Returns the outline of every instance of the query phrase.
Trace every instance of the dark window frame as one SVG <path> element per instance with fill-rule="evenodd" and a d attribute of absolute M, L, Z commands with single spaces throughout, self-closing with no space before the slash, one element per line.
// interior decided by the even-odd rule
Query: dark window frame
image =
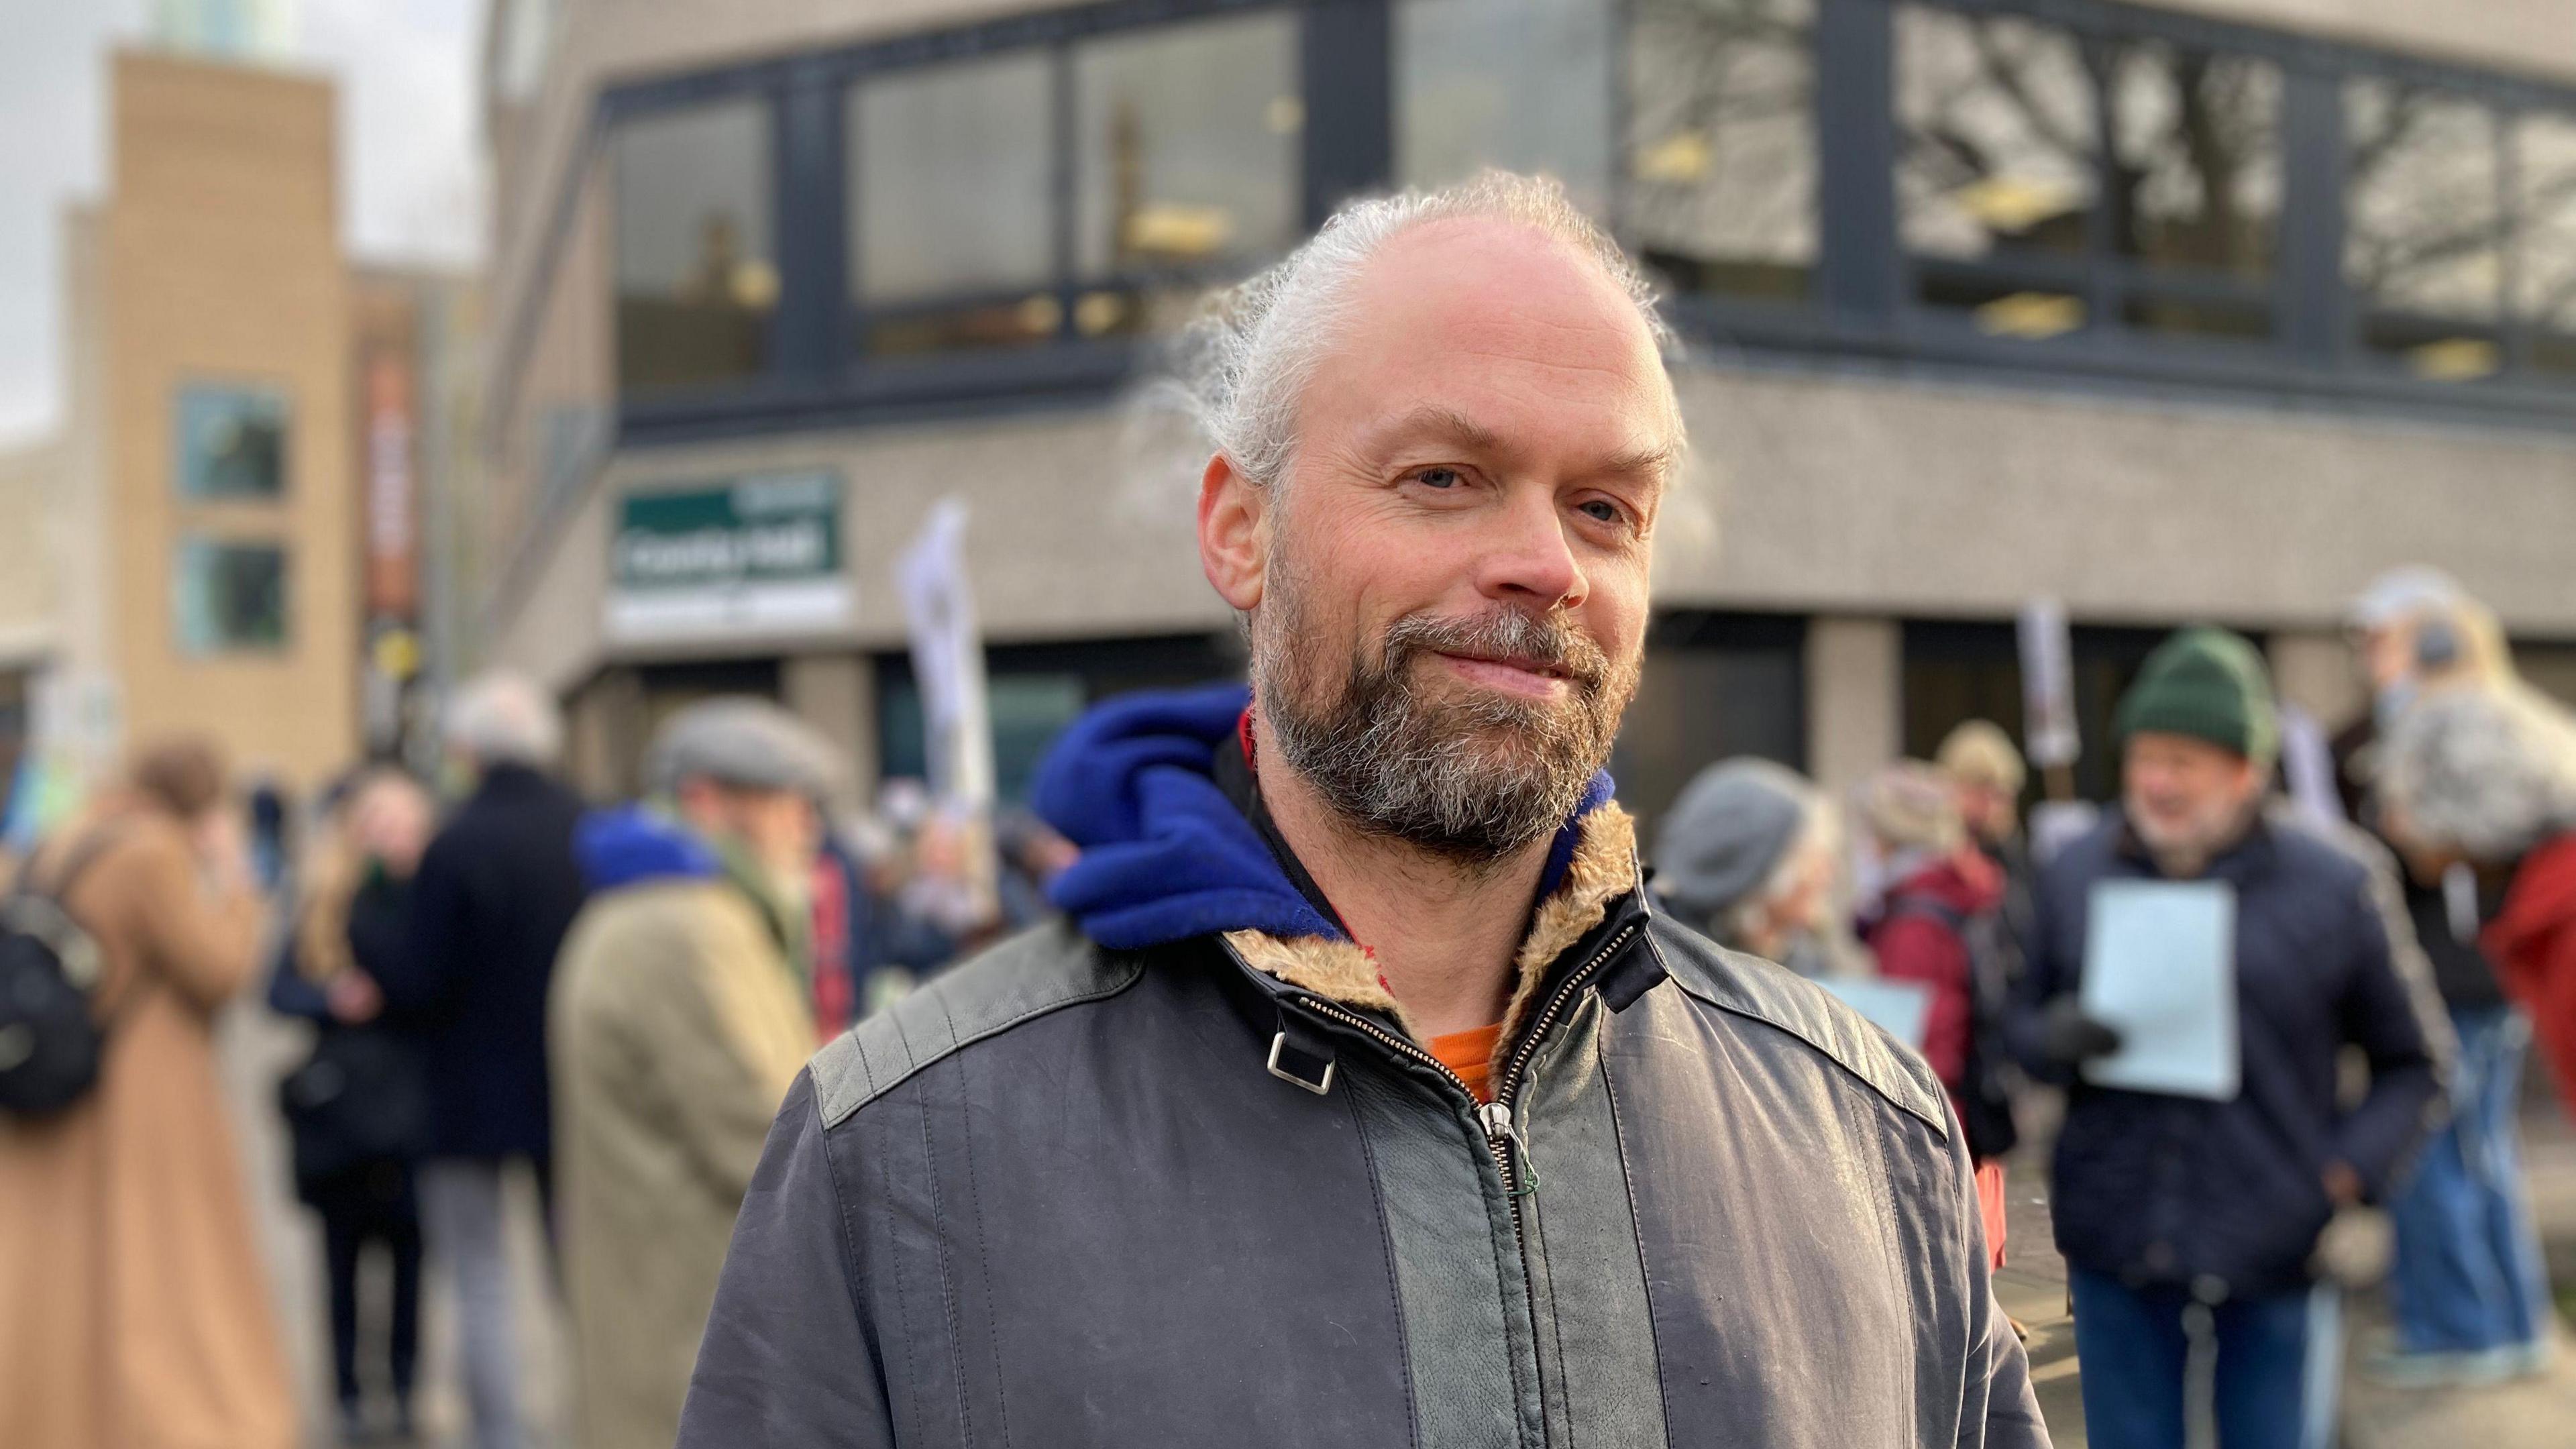
<path fill-rule="evenodd" d="M 2147 266 L 2099 249 L 2063 279 L 2087 296 L 2092 325 L 2043 341 L 1991 336 L 1915 300 L 1918 267 L 1896 233 L 1893 0 L 1817 0 L 1815 73 L 1819 252 L 1808 302 L 1686 294 L 1666 303 L 1679 332 L 1703 351 L 1794 366 L 1925 367 L 2016 376 L 2042 386 L 2203 396 L 2557 428 L 2576 427 L 2565 378 L 2528 369 L 2533 330 L 2508 313 L 2504 369 L 2471 386 L 2410 376 L 2361 345 L 2359 299 L 2344 280 L 2344 84 L 2364 74 L 2456 92 L 2514 118 L 2531 109 L 2576 116 L 2576 86 L 2110 0 L 1918 0 L 1929 7 L 1970 15 L 2008 15 L 2066 28 L 2094 44 L 2123 39 L 2263 58 L 2281 69 L 2281 222 L 2268 284 Z M 773 227 L 782 287 L 768 373 L 730 386 L 618 399 L 621 444 L 646 445 L 736 434 L 1098 403 L 1134 376 L 1150 342 L 1074 335 L 1076 300 L 1104 283 L 1058 267 L 1064 331 L 1052 343 L 980 353 L 870 360 L 849 325 L 844 97 L 865 76 L 1036 47 L 1054 52 L 1058 107 L 1070 105 L 1072 48 L 1092 37 L 1231 14 L 1280 11 L 1296 16 L 1306 124 L 1297 204 L 1311 225 L 1347 195 L 1388 185 L 1393 141 L 1393 0 L 1111 0 L 612 85 L 597 97 L 592 144 L 599 147 L 624 119 L 751 94 L 773 107 Z M 2121 299 L 2143 296 L 2268 304 L 2272 335 L 2262 341 L 2149 332 L 2120 321 Z M 1614 11 L 1614 142 L 1626 136 L 1630 0 L 1601 0 Z M 1052 146 L 1057 230 L 1071 226 L 1074 139 L 1064 126 Z M 1621 145 L 1611 173 L 1611 224 L 1618 229 L 1629 159 Z M 1970 276 L 1986 264 L 1939 261 L 1937 268 Z M 1188 280 L 1159 270 L 1144 281 Z"/>

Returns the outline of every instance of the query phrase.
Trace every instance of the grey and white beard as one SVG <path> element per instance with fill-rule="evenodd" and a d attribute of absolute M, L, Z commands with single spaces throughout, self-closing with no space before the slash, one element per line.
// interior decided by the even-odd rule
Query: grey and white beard
<path fill-rule="evenodd" d="M 2224 814 L 2191 822 L 2171 835 L 2148 823 L 2144 814 L 2133 807 L 2129 810 L 2130 826 L 2163 876 L 2182 881 L 2200 877 L 2217 858 L 2238 842 L 2251 827 L 2261 804 L 2259 794 L 2254 800 L 2230 805 Z"/>
<path fill-rule="evenodd" d="M 1504 606 L 1466 620 L 1412 614 L 1390 626 L 1374 652 L 1359 645 L 1336 672 L 1305 625 L 1299 588 L 1273 561 L 1270 596 L 1254 622 L 1252 669 L 1263 737 L 1343 821 L 1365 834 L 1408 844 L 1466 870 L 1490 867 L 1557 829 L 1576 809 L 1594 773 L 1606 762 L 1621 716 L 1637 685 L 1638 660 L 1613 662 L 1593 640 L 1561 615 L 1538 616 Z M 1481 690 L 1436 697 L 1424 688 L 1413 666 L 1430 652 L 1502 655 L 1546 664 L 1567 676 L 1567 698 L 1556 702 L 1519 699 Z"/>

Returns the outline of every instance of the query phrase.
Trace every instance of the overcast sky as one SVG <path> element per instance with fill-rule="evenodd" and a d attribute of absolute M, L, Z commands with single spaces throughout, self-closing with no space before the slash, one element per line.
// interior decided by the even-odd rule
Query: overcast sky
<path fill-rule="evenodd" d="M 474 102 L 477 50 L 486 0 L 300 0 L 295 26 L 297 64 L 334 74 L 338 82 L 343 239 L 356 257 L 467 264 L 478 258 L 483 236 L 483 189 Z M 0 445 L 41 433 L 58 414 L 58 219 L 64 202 L 101 192 L 105 147 L 104 74 L 109 47 L 143 37 L 150 0 L 0 0 L 0 153 Z"/>

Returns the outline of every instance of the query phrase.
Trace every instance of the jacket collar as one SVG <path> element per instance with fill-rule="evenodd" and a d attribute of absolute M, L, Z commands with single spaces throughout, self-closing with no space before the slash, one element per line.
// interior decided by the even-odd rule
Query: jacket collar
<path fill-rule="evenodd" d="M 1084 852 L 1049 888 L 1049 897 L 1097 943 L 1112 950 L 1143 950 L 1201 936 L 1221 936 L 1242 960 L 1265 978 L 1404 1023 L 1365 946 L 1355 943 L 1273 830 L 1266 837 L 1242 752 L 1247 689 L 1230 685 L 1192 691 L 1132 696 L 1104 705 L 1070 727 L 1041 770 L 1033 798 L 1038 812 Z M 1613 800 L 1609 776 L 1598 774 L 1577 811 L 1554 840 L 1528 931 L 1514 958 L 1515 982 L 1503 1040 L 1510 1041 L 1531 1009 L 1552 965 L 1605 921 L 1618 901 L 1639 896 L 1633 821 Z"/>
<path fill-rule="evenodd" d="M 1622 906 L 1640 897 L 1632 818 L 1613 800 L 1577 818 L 1567 866 L 1555 888 L 1540 900 L 1513 961 L 1514 987 L 1504 1018 L 1503 1043 L 1513 1042 L 1551 974 L 1550 968 Z M 1248 967 L 1346 1006 L 1382 1013 L 1418 1037 L 1387 986 L 1369 950 L 1345 936 L 1284 937 L 1252 928 L 1226 932 L 1223 937 Z"/>

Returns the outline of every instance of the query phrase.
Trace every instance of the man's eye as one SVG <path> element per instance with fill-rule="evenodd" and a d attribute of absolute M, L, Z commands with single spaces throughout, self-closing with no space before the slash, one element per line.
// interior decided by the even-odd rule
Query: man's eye
<path fill-rule="evenodd" d="M 1580 505 L 1581 510 L 1597 520 L 1606 523 L 1615 523 L 1621 520 L 1622 514 L 1617 505 L 1603 500 L 1592 500 Z"/>
<path fill-rule="evenodd" d="M 1432 467 L 1417 471 L 1413 476 L 1415 480 L 1434 488 L 1445 489 L 1458 485 L 1464 481 L 1458 470 L 1450 467 Z"/>

